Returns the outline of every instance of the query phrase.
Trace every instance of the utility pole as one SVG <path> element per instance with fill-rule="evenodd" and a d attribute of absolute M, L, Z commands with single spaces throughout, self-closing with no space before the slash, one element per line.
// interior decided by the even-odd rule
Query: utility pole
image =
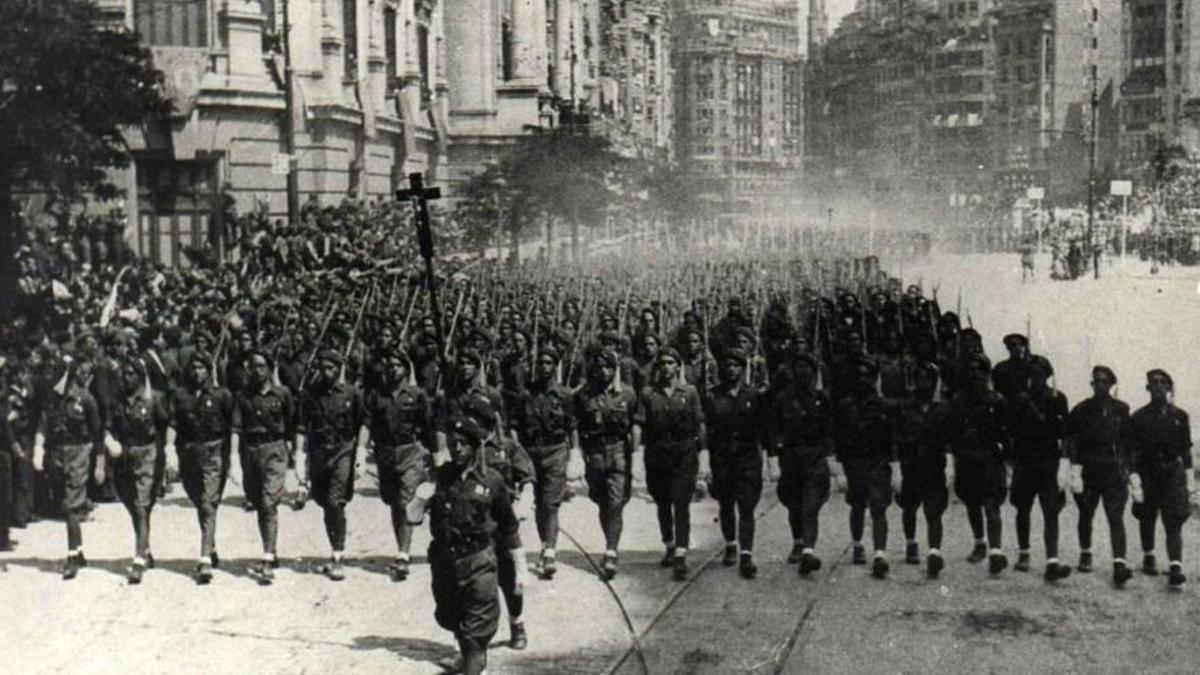
<path fill-rule="evenodd" d="M 1098 15 L 1093 5 L 1091 20 L 1092 41 L 1090 71 L 1090 112 L 1088 172 L 1088 200 L 1087 245 L 1090 249 L 1092 260 L 1094 279 L 1099 279 L 1100 273 L 1100 249 L 1094 241 L 1095 175 L 1098 108 L 1099 103 L 1098 92 L 1098 71 L 1097 27 Z"/>
<path fill-rule="evenodd" d="M 300 210 L 298 184 L 294 114 L 294 71 L 291 50 L 290 31 L 291 27 L 289 10 L 290 0 L 282 0 L 283 31 L 282 40 L 285 63 L 285 105 L 283 125 L 288 163 L 288 171 L 286 177 L 287 205 L 288 222 L 293 224 L 297 222 Z"/>

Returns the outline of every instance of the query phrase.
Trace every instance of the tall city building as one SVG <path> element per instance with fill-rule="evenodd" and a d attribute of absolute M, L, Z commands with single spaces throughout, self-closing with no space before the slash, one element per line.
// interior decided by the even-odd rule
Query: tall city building
<path fill-rule="evenodd" d="M 795 193 L 803 166 L 804 140 L 804 62 L 799 49 L 800 31 L 799 8 L 795 0 L 681 0 L 675 4 L 672 26 L 675 85 L 675 154 L 696 183 L 698 193 L 729 213 L 745 213 L 750 204 L 756 207 Z"/>

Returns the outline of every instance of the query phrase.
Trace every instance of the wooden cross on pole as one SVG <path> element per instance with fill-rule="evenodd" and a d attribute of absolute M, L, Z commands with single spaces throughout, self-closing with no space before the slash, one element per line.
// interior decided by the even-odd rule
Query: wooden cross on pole
<path fill-rule="evenodd" d="M 442 198 L 438 187 L 424 188 L 422 174 L 418 172 L 409 175 L 409 188 L 397 191 L 397 199 L 409 202 L 412 206 L 417 234 L 420 255 L 424 259 L 426 284 L 430 299 L 430 307 L 433 314 L 439 359 L 445 352 L 441 311 L 438 298 L 433 266 L 433 241 L 429 219 L 428 202 Z"/>

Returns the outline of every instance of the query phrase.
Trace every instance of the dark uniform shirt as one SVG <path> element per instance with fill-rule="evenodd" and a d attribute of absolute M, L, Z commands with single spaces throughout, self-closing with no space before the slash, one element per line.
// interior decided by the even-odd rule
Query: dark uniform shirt
<path fill-rule="evenodd" d="M 531 459 L 523 446 L 510 438 L 493 436 L 483 442 L 484 458 L 488 467 L 499 474 L 504 479 L 504 484 L 514 498 L 522 486 L 535 480 L 535 472 Z"/>
<path fill-rule="evenodd" d="M 359 430 L 365 422 L 363 399 L 357 387 L 343 383 L 336 383 L 323 393 L 309 392 L 301 404 L 300 419 L 309 445 L 328 447 L 354 442 Z"/>
<path fill-rule="evenodd" d="M 235 414 L 233 397 L 227 389 L 220 387 L 209 382 L 198 390 L 176 388 L 173 392 L 171 408 L 178 441 L 182 443 L 215 441 L 227 437 L 233 428 Z"/>
<path fill-rule="evenodd" d="M 1061 441 L 1065 435 L 1068 404 L 1065 395 L 1054 389 L 1047 388 L 1040 391 L 1029 390 L 1017 393 L 1009 406 L 1010 420 L 1008 425 L 1014 440 L 1012 461 L 1020 463 L 1033 463 L 1044 464 L 1057 463 L 1062 456 Z"/>
<path fill-rule="evenodd" d="M 665 388 L 658 386 L 648 388 L 643 391 L 635 408 L 634 423 L 643 426 L 643 442 L 647 447 L 654 444 L 689 441 L 697 438 L 700 425 L 705 422 L 698 392 L 691 384 L 677 384 L 668 392 Z"/>
<path fill-rule="evenodd" d="M 45 407 L 40 418 L 47 445 L 68 445 L 91 444 L 94 450 L 100 451 L 103 429 L 100 414 L 95 400 L 89 392 L 77 385 L 72 385 L 62 396 L 50 391 L 45 401 Z"/>
<path fill-rule="evenodd" d="M 1136 411 L 1130 418 L 1127 438 L 1130 444 L 1130 450 L 1139 469 L 1154 471 L 1180 462 L 1184 468 L 1190 470 L 1193 465 L 1190 449 L 1192 445 L 1189 418 L 1186 412 L 1172 404 L 1156 405 L 1151 403 Z"/>
<path fill-rule="evenodd" d="M 605 446 L 626 442 L 631 428 L 637 402 L 633 393 L 630 389 L 623 387 L 619 389 L 609 386 L 597 391 L 592 385 L 586 385 L 574 394 L 573 408 L 581 445 L 585 450 L 598 449 Z"/>
<path fill-rule="evenodd" d="M 256 392 L 245 392 L 236 398 L 233 429 L 241 434 L 246 443 L 263 443 L 291 439 L 295 432 L 296 415 L 294 401 L 289 391 L 285 388 L 272 385 L 264 393 Z"/>
<path fill-rule="evenodd" d="M 868 394 L 848 394 L 835 404 L 832 422 L 832 434 L 838 458 L 870 458 L 885 461 L 896 460 L 892 424 L 888 407 L 882 398 L 872 392 Z"/>
<path fill-rule="evenodd" d="M 767 409 L 763 398 L 752 386 L 741 384 L 735 389 L 720 384 L 710 391 L 703 408 L 709 447 L 715 453 L 728 453 L 755 452 L 764 444 L 767 428 L 766 419 Z"/>
<path fill-rule="evenodd" d="M 771 453 L 780 448 L 784 449 L 815 446 L 825 444 L 829 441 L 832 407 L 829 398 L 821 391 L 806 391 L 794 384 L 782 388 L 774 401 L 770 424 L 773 439 Z"/>
<path fill-rule="evenodd" d="M 942 422 L 949 413 L 948 404 L 910 400 L 895 408 L 895 438 L 898 456 L 903 467 L 944 468 L 945 462 L 946 439 L 943 435 L 944 429 Z"/>
<path fill-rule="evenodd" d="M 509 491 L 499 473 L 485 466 L 467 471 L 451 462 L 435 470 L 436 489 L 430 503 L 432 548 L 438 555 L 457 558 L 480 551 L 491 545 L 494 537 L 502 548 L 511 550 L 521 546 L 517 519 L 513 510 Z"/>
<path fill-rule="evenodd" d="M 1006 400 L 1013 401 L 1018 394 L 1030 391 L 1029 376 L 1029 359 L 1019 361 L 1009 358 L 999 363 L 993 368 L 992 377 L 994 390 L 1004 396 Z"/>
<path fill-rule="evenodd" d="M 430 427 L 432 419 L 432 409 L 424 390 L 414 385 L 402 384 L 392 391 L 376 390 L 366 394 L 365 403 L 371 436 L 376 446 L 387 447 L 396 447 L 423 440 Z"/>
<path fill-rule="evenodd" d="M 163 395 L 154 391 L 148 399 L 140 393 L 133 396 L 127 396 L 114 406 L 111 432 L 115 439 L 127 446 L 143 446 L 158 442 L 162 433 L 169 423 L 170 419 Z"/>
<path fill-rule="evenodd" d="M 557 444 L 568 441 L 570 433 L 575 430 L 575 418 L 571 391 L 563 386 L 552 382 L 543 385 L 533 384 L 529 390 L 529 402 L 528 413 L 520 427 L 516 427 L 522 441 L 529 446 L 539 446 Z"/>
<path fill-rule="evenodd" d="M 1000 460 L 1003 456 L 1003 442 L 1007 432 L 1006 404 L 1004 396 L 988 390 L 978 397 L 965 390 L 951 402 L 946 420 L 946 436 L 952 451 L 956 457 L 972 460 Z"/>
<path fill-rule="evenodd" d="M 1127 432 L 1130 416 L 1129 406 L 1124 402 L 1111 397 L 1099 398 L 1091 397 L 1076 405 L 1069 413 L 1066 425 L 1066 436 L 1072 440 L 1069 447 L 1072 461 L 1079 464 L 1115 467 L 1131 470 L 1132 464 L 1129 460 L 1123 437 Z"/>

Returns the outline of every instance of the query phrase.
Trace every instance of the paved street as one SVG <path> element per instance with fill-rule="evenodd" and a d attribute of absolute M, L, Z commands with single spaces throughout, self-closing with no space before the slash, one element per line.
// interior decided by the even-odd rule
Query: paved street
<path fill-rule="evenodd" d="M 937 582 L 898 559 L 902 541 L 898 510 L 890 510 L 893 575 L 883 582 L 849 563 L 845 505 L 836 497 L 823 512 L 819 553 L 826 565 L 814 578 L 803 580 L 783 561 L 790 545 L 783 508 L 776 504 L 772 485 L 760 508 L 759 579 L 748 583 L 720 564 L 714 502 L 694 504 L 693 579 L 679 584 L 657 565 L 660 551 L 652 504 L 638 497 L 629 506 L 621 573 L 611 587 L 630 617 L 640 648 L 636 649 L 615 597 L 595 576 L 583 555 L 563 541 L 559 576 L 552 582 L 531 581 L 526 608 L 531 645 L 525 653 L 506 649 L 507 625 L 499 629 L 491 671 L 506 673 L 641 673 L 960 672 L 1193 672 L 1200 650 L 1193 633 L 1200 620 L 1200 528 L 1193 519 L 1185 530 L 1185 566 L 1193 582 L 1180 593 L 1168 590 L 1165 578 L 1137 576 L 1122 592 L 1111 588 L 1107 527 L 1096 518 L 1096 571 L 1049 586 L 1042 581 L 1041 516 L 1034 514 L 1034 571 L 989 578 L 984 567 L 965 563 L 970 541 L 961 504 L 952 504 L 946 520 L 947 569 Z M 0 556 L 0 607 L 6 608 L 0 639 L 0 663 L 14 673 L 244 673 L 441 672 L 437 662 L 454 656 L 452 639 L 433 622 L 428 570 L 420 557 L 408 582 L 392 584 L 384 570 L 393 550 L 387 515 L 368 477 L 349 510 L 351 570 L 339 585 L 313 572 L 327 551 L 319 508 L 282 512 L 280 551 L 286 560 L 274 586 L 261 587 L 245 573 L 259 552 L 253 515 L 241 511 L 236 484 L 220 513 L 218 544 L 224 562 L 210 587 L 196 587 L 189 576 L 200 541 L 194 515 L 178 486 L 154 513 L 153 549 L 159 564 L 138 588 L 126 585 L 123 574 L 133 548 L 128 519 L 119 505 L 101 505 L 83 529 L 90 566 L 68 584 L 57 573 L 66 544 L 62 523 L 45 521 L 15 532 L 19 550 Z M 993 360 L 1003 355 L 998 341 L 1004 332 L 1023 330 L 1027 312 L 1033 324 L 1034 350 L 1048 355 L 1059 369 L 1059 385 L 1075 403 L 1086 388 L 1086 363 L 1105 358 L 1121 376 L 1121 396 L 1137 407 L 1144 403 L 1142 372 L 1158 364 L 1175 374 L 1180 405 L 1200 417 L 1200 373 L 1194 361 L 1200 298 L 1195 271 L 1142 278 L 1132 265 L 1124 282 L 1020 285 L 1015 255 L 940 259 L 904 273 L 909 282 L 921 276 L 927 288 L 940 280 L 942 308 L 952 308 L 958 287 Z M 603 550 L 594 507 L 582 497 L 564 506 L 563 527 L 590 554 Z M 1062 557 L 1077 560 L 1074 504 L 1063 511 Z M 1005 507 L 1005 548 L 1012 561 L 1016 550 L 1012 508 Z M 1134 519 L 1128 517 L 1131 558 L 1139 558 Z M 538 547 L 531 522 L 522 531 L 531 553 Z M 422 529 L 412 550 L 423 552 L 429 538 Z"/>

